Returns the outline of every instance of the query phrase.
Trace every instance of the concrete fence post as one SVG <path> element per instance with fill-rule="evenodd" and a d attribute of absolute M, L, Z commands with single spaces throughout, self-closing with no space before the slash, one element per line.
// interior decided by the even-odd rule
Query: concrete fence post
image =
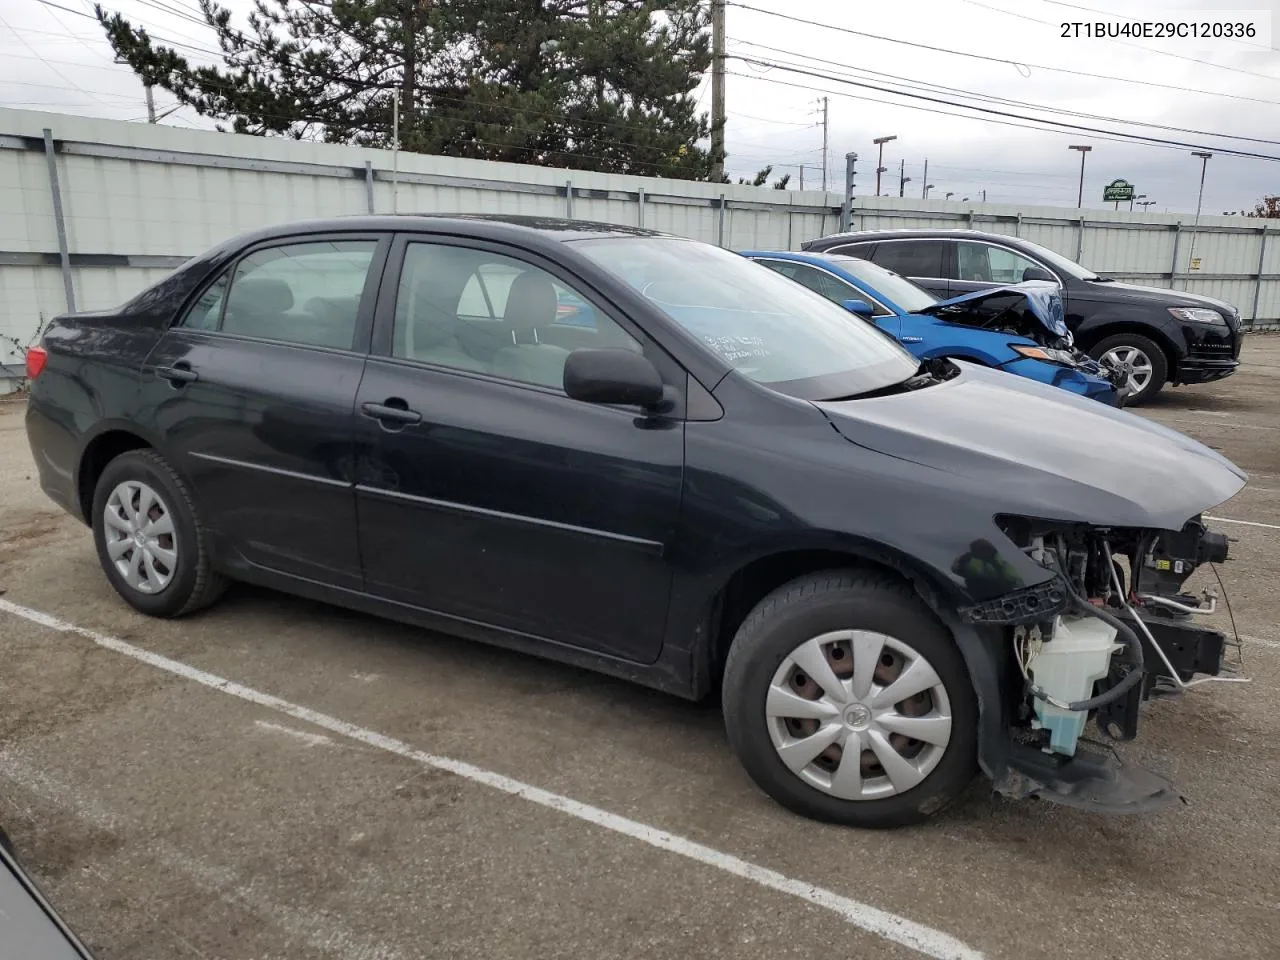
<path fill-rule="evenodd" d="M 573 214 L 573 185 L 571 180 L 567 180 L 565 184 L 566 197 L 565 204 L 565 217 L 572 220 Z"/>
<path fill-rule="evenodd" d="M 725 226 L 726 195 L 722 192 L 719 197 L 717 236 L 717 244 L 724 248 Z"/>
<path fill-rule="evenodd" d="M 638 190 L 638 195 L 637 200 L 638 204 L 637 215 L 637 226 L 643 228 L 645 219 L 645 190 L 641 186 Z"/>
<path fill-rule="evenodd" d="M 371 215 L 375 213 L 374 186 L 374 174 L 372 161 L 366 160 L 364 165 L 365 169 L 365 177 L 366 199 L 367 213 Z"/>
<path fill-rule="evenodd" d="M 61 198 L 55 148 L 51 128 L 43 128 L 44 150 L 46 156 L 59 253 L 60 262 L 67 312 L 75 312 L 76 307 L 66 227 Z"/>
<path fill-rule="evenodd" d="M 1250 321 L 1250 325 L 1257 324 L 1259 317 L 1260 298 L 1263 281 L 1263 274 L 1268 236 L 1269 232 L 1265 226 L 1259 228 L 1260 238 L 1260 246 L 1257 267 L 1257 272 Z"/>
<path fill-rule="evenodd" d="M 1177 266 L 1179 261 L 1180 243 L 1182 222 L 1178 221 L 1174 227 L 1175 234 L 1169 284 L 1171 290 L 1176 287 L 1177 271 Z"/>
<path fill-rule="evenodd" d="M 1079 217 L 1078 222 L 1077 243 L 1075 259 L 1077 263 L 1082 260 L 1086 225 L 1086 221 L 1084 217 Z"/>

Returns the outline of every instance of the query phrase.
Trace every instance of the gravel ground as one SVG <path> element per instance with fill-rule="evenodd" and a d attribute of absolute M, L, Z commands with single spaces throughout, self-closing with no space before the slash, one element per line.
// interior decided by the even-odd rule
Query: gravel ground
<path fill-rule="evenodd" d="M 977 785 L 956 808 L 926 826 L 892 833 L 866 833 L 819 825 L 787 814 L 755 789 L 728 752 L 715 704 L 691 704 L 588 673 L 266 592 L 239 587 L 215 608 L 182 622 L 151 621 L 133 612 L 107 587 L 85 528 L 59 512 L 38 489 L 18 403 L 0 403 L 0 588 L 6 600 L 129 644 L 110 650 L 91 638 L 0 612 L 0 817 L 33 875 L 100 960 L 472 957 L 830 957 L 912 957 L 920 954 L 865 929 L 875 917 L 854 903 L 855 924 L 805 890 L 811 885 L 938 930 L 935 948 L 960 951 L 945 935 L 992 959 L 1275 958 L 1280 940 L 1280 749 L 1273 734 L 1280 645 L 1280 336 L 1248 338 L 1241 373 L 1221 384 L 1173 390 L 1140 412 L 1219 448 L 1251 474 L 1247 488 L 1212 513 L 1237 541 L 1222 572 L 1240 633 L 1247 685 L 1209 685 L 1147 710 L 1140 738 L 1120 753 L 1176 779 L 1189 801 L 1179 810 L 1144 818 L 1102 818 L 1045 804 L 1005 802 Z M 433 765 L 412 751 L 453 758 L 589 806 L 597 813 L 567 812 Z M 257 703 L 137 658 L 140 649 L 325 715 L 319 724 L 259 696 Z M 655 828 L 626 836 L 609 814 Z M 764 883 L 742 861 L 777 872 Z M 690 855 L 667 835 L 704 845 Z"/>

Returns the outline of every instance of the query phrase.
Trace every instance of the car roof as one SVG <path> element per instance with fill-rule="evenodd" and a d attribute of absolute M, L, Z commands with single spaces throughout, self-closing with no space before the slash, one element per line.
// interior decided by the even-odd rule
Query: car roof
<path fill-rule="evenodd" d="M 235 237 L 236 245 L 278 237 L 356 231 L 416 231 L 445 233 L 488 239 L 520 240 L 547 243 L 610 237 L 674 237 L 656 230 L 583 220 L 522 215 L 453 213 L 452 214 L 410 213 L 355 215 L 298 220 L 279 223 Z"/>
<path fill-rule="evenodd" d="M 970 229 L 952 228 L 933 229 L 927 228 L 902 228 L 894 229 L 853 231 L 819 237 L 807 242 L 811 246 L 851 242 L 872 242 L 891 239 L 987 239 L 1016 243 L 1020 242 L 1020 238 L 1001 234 Z"/>

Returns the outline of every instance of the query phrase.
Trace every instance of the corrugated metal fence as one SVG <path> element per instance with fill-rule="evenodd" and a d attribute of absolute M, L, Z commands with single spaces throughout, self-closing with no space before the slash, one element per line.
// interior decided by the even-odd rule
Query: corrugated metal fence
<path fill-rule="evenodd" d="M 354 147 L 214 133 L 0 108 L 0 392 L 5 372 L 16 375 L 23 351 L 49 317 L 67 310 L 112 307 L 158 279 L 186 259 L 239 232 L 291 219 L 375 212 L 488 212 L 576 218 L 650 227 L 734 248 L 798 248 L 802 241 L 840 229 L 840 195 L 688 182 L 409 154 Z M 853 228 L 971 227 L 1029 238 L 1117 278 L 1186 289 L 1234 302 L 1246 320 L 1280 318 L 1280 224 L 1220 217 L 1203 217 L 1194 245 L 1199 270 L 1189 270 L 1190 225 L 1177 217 L 1039 207 L 854 197 Z"/>

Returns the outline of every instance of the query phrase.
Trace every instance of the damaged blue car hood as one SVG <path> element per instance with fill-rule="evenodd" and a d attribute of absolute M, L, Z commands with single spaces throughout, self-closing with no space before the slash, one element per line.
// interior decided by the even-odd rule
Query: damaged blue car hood
<path fill-rule="evenodd" d="M 1054 282 L 1036 280 L 975 291 L 936 303 L 916 312 L 920 314 L 933 316 L 950 308 L 962 305 L 972 306 L 984 301 L 1001 297 L 1022 296 L 1025 300 L 1028 310 L 1046 330 L 1056 337 L 1071 341 L 1071 335 L 1066 323 L 1064 304 L 1059 288 Z"/>

